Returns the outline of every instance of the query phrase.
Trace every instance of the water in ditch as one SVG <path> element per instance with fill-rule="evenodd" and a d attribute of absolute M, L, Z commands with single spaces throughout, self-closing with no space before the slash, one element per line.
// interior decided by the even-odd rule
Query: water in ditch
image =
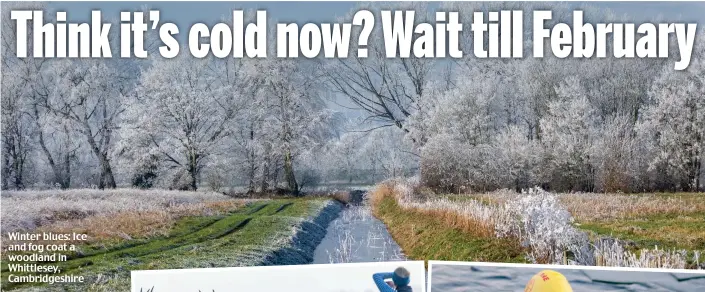
<path fill-rule="evenodd" d="M 353 204 L 342 211 L 339 217 L 330 223 L 326 235 L 314 252 L 314 264 L 345 263 L 387 261 L 400 261 L 406 259 L 401 249 L 388 232 L 385 224 L 373 216 L 364 194 L 360 192 L 353 192 Z"/>
<path fill-rule="evenodd" d="M 566 276 L 575 292 L 589 291 L 657 291 L 661 292 L 680 291 L 705 291 L 705 273 L 677 273 L 659 272 L 599 270 L 561 269 L 554 269 Z M 530 267 L 504 267 L 432 264 L 430 292 L 502 291 L 524 291 L 525 286 L 531 277 L 543 269 Z"/>

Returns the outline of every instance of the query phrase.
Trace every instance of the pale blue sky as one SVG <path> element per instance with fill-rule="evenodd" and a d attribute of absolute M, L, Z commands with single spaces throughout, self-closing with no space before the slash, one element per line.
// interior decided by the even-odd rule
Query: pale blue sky
<path fill-rule="evenodd" d="M 120 11 L 136 11 L 145 6 L 161 11 L 161 18 L 160 23 L 169 22 L 177 23 L 181 31 L 186 31 L 193 23 L 202 22 L 212 25 L 231 13 L 235 9 L 264 9 L 268 11 L 268 19 L 280 22 L 295 22 L 299 23 L 314 22 L 333 22 L 339 17 L 346 15 L 362 2 L 327 1 L 323 2 L 281 2 L 245 1 L 219 2 L 128 1 L 57 1 L 47 3 L 50 9 L 68 12 L 69 21 L 86 21 L 90 19 L 91 10 L 97 9 L 102 10 L 104 19 L 118 20 Z M 610 9 L 617 15 L 627 15 L 638 21 L 649 21 L 660 17 L 664 20 L 705 23 L 705 2 L 618 2 L 590 1 L 591 6 Z M 440 2 L 428 2 L 431 9 L 440 5 Z M 572 5 L 578 6 L 587 2 L 568 2 Z M 187 34 L 180 34 L 177 38 L 185 38 Z"/>
<path fill-rule="evenodd" d="M 249 10 L 264 9 L 268 11 L 268 19 L 280 22 L 295 22 L 299 23 L 314 22 L 333 22 L 340 17 L 344 16 L 364 2 L 327 1 L 323 2 L 284 2 L 242 1 L 222 2 L 140 1 L 57 1 L 48 3 L 49 9 L 68 12 L 69 21 L 89 21 L 92 10 L 98 9 L 102 11 L 104 19 L 118 20 L 120 11 L 138 11 L 144 6 L 161 11 L 160 23 L 171 22 L 177 24 L 181 31 L 187 31 L 192 24 L 201 22 L 213 25 L 225 17 L 230 15 L 232 10 L 238 9 Z M 611 9 L 617 15 L 627 15 L 638 21 L 650 21 L 660 17 L 664 20 L 705 23 L 705 2 L 610 2 L 590 1 L 590 5 L 595 7 Z M 428 6 L 432 9 L 439 6 L 441 2 L 429 2 Z M 177 36 L 182 42 L 186 39 L 187 33 L 182 33 Z M 578 6 L 587 2 L 568 2 L 572 5 Z"/>
<path fill-rule="evenodd" d="M 69 21 L 89 21 L 91 10 L 98 9 L 103 12 L 103 17 L 107 19 L 119 19 L 120 11 L 139 11 L 144 5 L 161 11 L 161 23 L 168 22 L 176 23 L 182 32 L 187 31 L 192 24 L 198 22 L 203 22 L 210 25 L 220 21 L 224 17 L 230 15 L 233 9 L 264 9 L 268 11 L 268 19 L 280 22 L 332 22 L 348 13 L 364 2 L 344 2 L 340 1 L 320 2 L 184 2 L 164 1 L 160 2 L 148 1 L 105 1 L 87 2 L 49 2 L 50 9 L 68 12 Z M 678 21 L 697 22 L 701 28 L 705 27 L 705 2 L 589 2 L 590 6 L 609 9 L 618 15 L 628 15 L 633 19 L 639 21 L 648 21 L 660 18 L 666 21 Z M 427 5 L 432 9 L 439 6 L 440 2 L 434 2 Z M 178 37 L 183 42 L 188 33 L 180 33 Z M 579 6 L 586 2 L 570 2 L 570 5 Z"/>
<path fill-rule="evenodd" d="M 220 20 L 222 16 L 229 15 L 233 9 L 267 9 L 270 19 L 275 19 L 280 21 L 309 22 L 334 21 L 337 16 L 343 16 L 362 2 L 345 2 L 341 1 L 319 2 L 259 2 L 255 1 L 241 2 L 177 2 L 165 1 L 161 2 L 145 1 L 138 1 L 130 2 L 116 1 L 82 2 L 50 2 L 49 6 L 56 9 L 68 11 L 70 18 L 78 20 L 88 18 L 92 9 L 101 9 L 106 17 L 119 18 L 119 11 L 127 10 L 134 11 L 145 5 L 160 10 L 163 20 L 173 22 L 182 27 L 187 27 L 196 22 L 212 23 Z M 617 14 L 628 14 L 639 20 L 650 20 L 660 15 L 669 20 L 680 20 L 705 22 L 705 2 L 604 2 L 594 1 L 588 3 L 592 6 L 611 9 Z M 436 2 L 430 4 L 431 8 L 440 4 Z M 577 6 L 584 2 L 570 2 Z"/>

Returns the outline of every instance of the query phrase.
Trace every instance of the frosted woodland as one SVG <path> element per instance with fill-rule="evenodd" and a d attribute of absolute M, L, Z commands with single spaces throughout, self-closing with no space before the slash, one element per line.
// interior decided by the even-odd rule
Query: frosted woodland
<path fill-rule="evenodd" d="M 705 189 L 705 46 L 699 31 L 690 65 L 684 72 L 673 70 L 674 54 L 668 59 L 565 58 L 477 59 L 468 54 L 462 59 L 385 59 L 383 43 L 370 38 L 369 58 L 317 59 L 277 59 L 193 58 L 184 52 L 174 59 L 159 59 L 157 36 L 146 36 L 150 59 L 44 59 L 15 57 L 15 24 L 9 17 L 10 6 L 2 5 L 2 189 L 108 188 L 125 187 L 223 191 L 236 187 L 252 192 L 282 191 L 295 194 L 329 182 L 376 182 L 392 177 L 419 175 L 422 185 L 444 192 L 480 192 L 501 189 L 526 189 L 536 186 L 556 192 L 589 192 L 701 191 Z M 461 12 L 461 20 L 480 10 L 551 8 L 555 22 L 570 18 L 573 10 L 556 3 L 444 3 L 440 9 Z M 628 21 L 629 17 L 587 7 L 586 21 Z M 473 43 L 468 24 L 461 43 L 464 52 L 471 52 Z M 418 16 L 433 13 L 418 3 L 394 3 L 414 7 Z M 43 3 L 23 3 L 21 8 L 41 8 Z M 529 36 L 530 19 L 525 19 L 525 35 Z M 531 45 L 527 42 L 525 56 L 531 56 Z M 374 4 L 374 10 L 388 4 Z"/>

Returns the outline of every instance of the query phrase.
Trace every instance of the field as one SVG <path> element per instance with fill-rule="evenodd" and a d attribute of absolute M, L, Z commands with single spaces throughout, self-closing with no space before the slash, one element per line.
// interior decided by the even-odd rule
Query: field
<path fill-rule="evenodd" d="M 561 203 L 574 217 L 579 228 L 593 233 L 600 236 L 610 236 L 629 241 L 629 245 L 633 248 L 652 248 L 656 247 L 695 250 L 705 250 L 705 193 L 666 193 L 620 194 L 573 193 L 569 194 L 558 194 Z M 511 192 L 495 192 L 490 194 L 450 195 L 448 197 L 458 200 L 474 199 L 489 204 L 503 204 L 519 195 Z"/>
<path fill-rule="evenodd" d="M 610 235 L 622 239 L 633 241 L 636 247 L 647 248 L 656 246 L 670 248 L 694 250 L 705 250 L 705 193 L 674 193 L 672 194 L 642 194 L 634 195 L 612 194 L 603 195 L 599 194 L 577 194 L 563 195 L 561 199 L 578 221 L 581 229 L 589 230 L 602 235 Z"/>
<path fill-rule="evenodd" d="M 325 229 L 316 231 L 314 222 L 324 213 L 340 208 L 338 204 L 326 198 L 300 199 L 289 198 L 258 200 L 235 199 L 214 193 L 119 190 L 103 192 L 84 190 L 54 193 L 48 192 L 21 193 L 15 192 L 3 193 L 3 229 L 6 223 L 15 230 L 65 232 L 70 231 L 87 233 L 91 240 L 79 245 L 79 252 L 71 253 L 68 261 L 58 262 L 62 274 L 84 275 L 88 280 L 84 285 L 67 284 L 63 287 L 57 284 L 50 286 L 56 290 L 87 291 L 122 291 L 129 287 L 129 270 L 262 265 L 307 262 L 309 254 L 296 245 L 311 243 L 305 241 L 324 235 Z M 7 282 L 7 277 L 3 277 L 3 289 L 31 288 L 29 284 L 21 285 Z M 4 250 L 2 268 L 3 276 L 9 272 Z M 3 247 L 10 243 L 4 236 Z M 25 214 L 10 210 L 17 210 L 28 210 Z"/>
<path fill-rule="evenodd" d="M 705 193 L 641 194 L 608 194 L 586 193 L 554 194 L 537 189 L 522 194 L 506 190 L 480 194 L 435 194 L 410 182 L 397 181 L 380 184 L 373 192 L 378 198 L 376 202 L 377 214 L 390 226 L 396 224 L 396 217 L 407 216 L 401 222 L 418 230 L 412 233 L 391 230 L 401 248 L 424 251 L 411 256 L 426 256 L 429 251 L 436 250 L 438 260 L 488 260 L 487 252 L 499 262 L 525 261 L 535 263 L 571 264 L 640 267 L 679 268 L 704 268 L 701 254 L 705 249 Z M 483 249 L 467 242 L 488 242 Z M 453 249 L 456 245 L 466 246 L 462 253 Z M 515 244 L 498 244 L 496 240 L 504 240 Z M 444 233 L 461 234 L 450 239 Z M 513 257 L 518 251 L 525 257 Z M 433 234 L 423 238 L 418 234 Z"/>

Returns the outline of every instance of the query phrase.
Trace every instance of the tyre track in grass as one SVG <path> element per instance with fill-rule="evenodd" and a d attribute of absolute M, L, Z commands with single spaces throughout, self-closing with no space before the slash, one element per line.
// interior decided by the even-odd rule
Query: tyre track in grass
<path fill-rule="evenodd" d="M 245 227 L 252 219 L 251 215 L 255 215 L 269 204 L 265 204 L 255 208 L 252 212 L 246 212 L 247 216 L 237 213 L 227 216 L 208 225 L 203 228 L 199 229 L 187 234 L 150 241 L 141 245 L 129 248 L 116 250 L 112 252 L 92 256 L 94 257 L 114 255 L 118 257 L 134 257 L 161 252 L 187 245 L 191 245 L 201 243 L 210 240 L 221 238 L 237 231 Z"/>
<path fill-rule="evenodd" d="M 251 205 L 216 220 L 200 222 L 198 227 L 182 233 L 131 246 L 73 259 L 66 262 L 57 263 L 63 272 L 55 275 L 71 274 L 89 276 L 90 282 L 102 278 L 118 277 L 121 281 L 129 283 L 129 270 L 164 268 L 183 268 L 250 265 L 295 264 L 305 264 L 311 262 L 313 251 L 325 234 L 326 225 L 335 218 L 341 208 L 340 204 L 332 201 L 297 199 L 286 199 Z M 267 247 L 272 239 L 279 238 L 290 230 L 288 226 L 295 226 L 296 230 L 286 245 Z M 32 284 L 20 283 L 9 283 L 3 278 L 3 289 L 31 288 Z M 59 289 L 73 287 L 67 284 L 55 287 Z M 275 233 L 261 232 L 268 229 Z"/>
<path fill-rule="evenodd" d="M 294 204 L 292 203 L 287 203 L 282 205 L 276 210 L 274 214 L 277 214 L 283 211 L 287 208 L 291 206 L 292 205 Z"/>
<path fill-rule="evenodd" d="M 235 226 L 230 230 L 229 230 L 223 234 L 216 237 L 215 239 L 219 239 L 232 234 L 244 228 L 247 224 L 251 222 L 252 218 L 247 218 Z"/>
<path fill-rule="evenodd" d="M 220 220 L 208 227 L 216 227 L 217 223 L 228 224 L 235 223 L 230 228 L 213 232 L 207 228 L 201 229 L 188 235 L 160 240 L 156 240 L 139 246 L 118 250 L 111 252 L 77 259 L 64 262 L 59 262 L 55 263 L 63 271 L 58 274 L 70 274 L 88 267 L 103 266 L 112 266 L 114 261 L 127 260 L 133 259 L 133 262 L 139 263 L 139 257 L 162 254 L 169 251 L 187 246 L 191 246 L 208 241 L 222 238 L 226 236 L 231 235 L 245 227 L 252 219 L 251 217 L 241 218 L 234 218 L 243 215 L 232 215 Z M 13 289 L 14 283 L 7 283 L 3 286 Z M 30 273 L 14 273 L 17 275 L 32 274 Z M 235 219 L 237 222 L 230 222 Z"/>
<path fill-rule="evenodd" d="M 222 218 L 213 218 L 197 223 L 194 227 L 165 236 L 161 236 L 146 240 L 142 239 L 138 240 L 135 242 L 129 242 L 104 249 L 73 255 L 68 255 L 67 260 L 63 263 L 68 263 L 74 261 L 117 252 L 130 249 L 143 247 L 157 240 L 167 240 L 187 236 L 196 233 L 201 230 L 208 228 L 222 220 L 227 219 L 231 215 L 242 214 L 255 215 L 270 204 L 257 202 L 245 206 L 244 208 L 229 212 Z M 6 265 L 2 265 L 4 266 L 0 271 L 4 273 L 9 271 Z M 186 220 L 193 218 L 200 218 L 197 216 L 193 216 L 185 219 Z M 38 263 L 36 262 L 22 262 L 25 263 Z"/>
<path fill-rule="evenodd" d="M 63 262 L 41 262 L 37 264 L 56 264 L 62 271 L 56 275 L 69 274 L 88 267 L 104 265 L 111 265 L 112 261 L 124 259 L 137 259 L 141 257 L 167 252 L 167 251 L 222 238 L 232 235 L 243 229 L 251 222 L 253 218 L 264 213 L 264 209 L 270 205 L 270 203 L 254 204 L 241 210 L 231 212 L 222 218 L 213 220 L 183 233 L 131 245 L 124 245 L 117 248 L 97 253 L 75 257 Z M 5 283 L 5 278 L 2 285 L 8 289 L 25 285 L 14 283 Z M 14 274 L 20 276 L 34 273 L 19 272 Z M 10 273 L 7 267 L 2 270 L 3 273 Z M 22 264 L 27 263 L 31 262 L 22 262 Z"/>
<path fill-rule="evenodd" d="M 265 203 L 265 204 L 260 205 L 247 212 L 247 215 L 253 215 L 259 212 L 270 205 L 269 203 Z"/>

